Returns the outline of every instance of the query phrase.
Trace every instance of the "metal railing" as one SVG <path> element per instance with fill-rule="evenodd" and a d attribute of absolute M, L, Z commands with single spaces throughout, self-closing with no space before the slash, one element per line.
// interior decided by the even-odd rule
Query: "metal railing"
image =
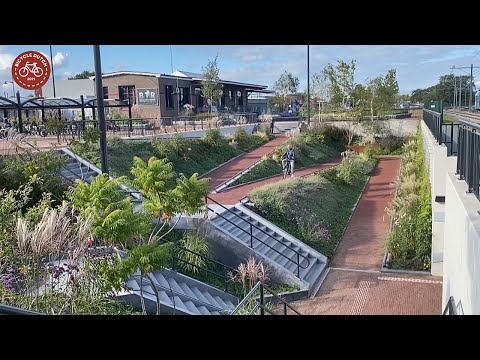
<path fill-rule="evenodd" d="M 229 273 L 234 274 L 236 270 L 223 263 L 194 251 L 186 248 L 173 242 L 171 242 L 165 239 L 162 239 L 163 242 L 169 242 L 173 244 L 180 251 L 184 251 L 199 257 L 203 259 L 206 264 L 211 264 L 214 266 L 218 266 L 223 268 L 223 272 L 221 273 L 214 271 L 206 265 L 207 266 L 200 266 L 184 259 L 180 257 L 174 252 L 172 252 L 171 257 L 171 269 L 175 271 L 180 270 L 179 264 L 186 264 L 196 268 L 200 271 L 213 276 L 223 281 L 224 285 L 223 291 L 228 292 L 229 287 L 228 286 L 231 279 Z"/>
<path fill-rule="evenodd" d="M 468 186 L 468 192 L 473 192 L 479 201 L 480 167 L 480 124 L 470 122 L 464 120 L 460 120 L 457 163 L 456 173 L 460 176 L 460 180 L 465 180 Z"/>
<path fill-rule="evenodd" d="M 250 239 L 249 245 L 251 249 L 255 249 L 254 243 L 254 239 L 261 244 L 266 246 L 278 254 L 296 265 L 297 269 L 296 273 L 298 278 L 300 278 L 300 269 L 306 269 L 310 266 L 310 262 L 308 258 L 301 254 L 296 250 L 288 246 L 263 230 L 245 219 L 228 208 L 211 198 L 207 196 L 206 199 L 207 209 L 212 212 L 216 214 L 248 235 L 249 235 Z M 258 230 L 272 239 L 278 244 L 293 252 L 295 259 L 292 259 L 281 252 L 260 239 L 257 236 L 253 235 L 253 228 Z M 250 231 L 248 231 L 236 224 L 213 209 L 208 206 L 208 199 L 221 207 L 228 212 L 240 219 L 248 225 Z M 300 257 L 307 261 L 307 265 L 305 266 L 301 265 L 301 261 Z"/>
<path fill-rule="evenodd" d="M 236 315 L 240 310 L 246 306 L 249 302 L 256 294 L 258 289 L 260 294 L 259 298 L 255 300 L 255 306 L 252 307 L 246 315 L 253 315 L 260 307 L 260 315 L 265 315 L 265 311 L 266 312 L 272 315 L 277 315 L 266 306 L 265 297 L 265 290 L 269 293 L 275 298 L 279 300 L 283 305 L 283 315 L 288 315 L 288 309 L 292 310 L 296 315 L 301 315 L 301 313 L 293 307 L 286 301 L 282 298 L 266 285 L 260 281 L 256 283 L 256 284 L 245 297 L 229 315 Z"/>
<path fill-rule="evenodd" d="M 423 119 L 425 123 L 438 143 L 440 145 L 444 144 L 447 148 L 447 156 L 457 155 L 458 151 L 458 142 L 459 130 L 460 124 L 456 123 L 443 123 L 443 113 L 439 113 L 428 109 L 423 109 Z"/>
<path fill-rule="evenodd" d="M 153 118 L 106 119 L 106 130 L 108 134 L 130 137 L 135 136 L 148 136 L 187 131 L 216 129 L 227 126 L 250 124 L 258 122 L 258 115 L 255 113 L 219 113 L 215 114 L 199 114 L 195 116 L 184 116 Z M 98 120 L 78 120 L 66 121 L 61 129 L 47 131 L 45 125 L 39 124 L 33 126 L 27 120 L 25 127 L 28 135 L 36 135 L 40 136 L 55 135 L 59 132 L 59 137 L 64 140 L 70 138 L 73 140 L 80 140 L 83 136 L 86 129 L 91 128 L 98 128 Z M 18 125 L 11 127 L 18 128 Z"/>
<path fill-rule="evenodd" d="M 452 296 L 451 295 L 447 303 L 442 315 L 456 315 L 455 310 L 454 301 L 454 297 Z"/>
<path fill-rule="evenodd" d="M 174 288 L 163 286 L 156 281 L 152 283 L 155 287 L 155 289 L 151 289 L 157 291 L 162 290 L 166 292 L 168 297 L 168 293 L 170 293 L 172 297 L 179 296 L 183 297 L 183 300 L 187 301 L 191 301 L 198 304 L 198 303 L 205 307 L 212 308 L 216 311 L 220 312 L 224 312 L 226 310 L 210 303 L 205 302 L 198 298 L 193 298 L 195 297 L 190 296 L 184 292 L 180 292 L 173 289 Z M 149 295 L 155 296 L 155 294 L 147 290 L 143 289 L 143 292 Z M 143 281 L 146 285 L 150 284 L 147 278 L 144 277 Z M 134 275 L 133 278 L 140 279 L 140 275 Z M 175 307 L 174 299 L 172 299 L 172 305 Z M 169 280 L 165 279 L 169 285 Z"/>
<path fill-rule="evenodd" d="M 0 315 L 43 315 L 45 314 L 29 310 L 16 307 L 13 306 L 0 304 Z"/>

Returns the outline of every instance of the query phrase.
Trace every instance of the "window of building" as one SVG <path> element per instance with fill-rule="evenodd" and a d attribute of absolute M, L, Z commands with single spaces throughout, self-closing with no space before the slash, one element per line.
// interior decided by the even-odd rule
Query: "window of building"
<path fill-rule="evenodd" d="M 179 106 L 182 107 L 186 104 L 190 104 L 190 88 L 188 87 L 183 87 L 179 88 Z"/>
<path fill-rule="evenodd" d="M 108 99 L 108 87 L 103 87 L 103 95 L 104 99 Z"/>
<path fill-rule="evenodd" d="M 232 100 L 233 100 L 233 92 L 230 90 L 228 93 L 229 99 Z"/>
<path fill-rule="evenodd" d="M 165 85 L 165 98 L 166 108 L 173 108 L 173 86 L 171 85 Z"/>
<path fill-rule="evenodd" d="M 130 104 L 136 104 L 135 92 L 135 88 L 134 84 L 129 86 L 119 86 L 119 100 L 122 101 L 128 101 L 129 98 L 130 100 Z"/>

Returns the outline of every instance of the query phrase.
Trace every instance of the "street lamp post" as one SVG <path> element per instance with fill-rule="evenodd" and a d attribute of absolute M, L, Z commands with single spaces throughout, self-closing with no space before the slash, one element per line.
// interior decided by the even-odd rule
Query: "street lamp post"
<path fill-rule="evenodd" d="M 5 81 L 4 84 L 12 84 L 13 92 L 13 96 L 15 96 L 15 90 L 14 81 Z"/>
<path fill-rule="evenodd" d="M 310 124 L 310 85 L 309 66 L 309 45 L 307 45 L 307 122 L 309 126 Z"/>
<path fill-rule="evenodd" d="M 101 166 L 102 173 L 108 173 L 107 154 L 106 129 L 104 106 L 104 100 L 102 78 L 101 64 L 100 49 L 100 45 L 93 45 L 94 54 L 95 76 L 96 93 L 97 101 L 97 106 L 99 122 L 100 138 L 100 144 Z"/>

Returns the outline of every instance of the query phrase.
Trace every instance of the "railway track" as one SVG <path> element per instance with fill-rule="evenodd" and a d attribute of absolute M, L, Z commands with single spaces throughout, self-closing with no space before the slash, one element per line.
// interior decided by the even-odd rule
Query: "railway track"
<path fill-rule="evenodd" d="M 472 121 L 480 123 L 480 113 L 471 113 L 467 111 L 446 111 L 445 113 L 455 117 L 459 119 L 463 119 L 465 120 Z"/>

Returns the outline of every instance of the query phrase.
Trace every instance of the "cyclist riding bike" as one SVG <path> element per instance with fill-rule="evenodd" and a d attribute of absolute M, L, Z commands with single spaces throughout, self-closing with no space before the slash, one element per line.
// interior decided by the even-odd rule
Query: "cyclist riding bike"
<path fill-rule="evenodd" d="M 290 144 L 289 143 L 288 148 L 286 151 L 282 156 L 282 166 L 284 174 L 284 179 L 287 175 L 291 175 L 293 178 L 294 170 L 295 150 L 294 150 L 292 145 Z"/>

